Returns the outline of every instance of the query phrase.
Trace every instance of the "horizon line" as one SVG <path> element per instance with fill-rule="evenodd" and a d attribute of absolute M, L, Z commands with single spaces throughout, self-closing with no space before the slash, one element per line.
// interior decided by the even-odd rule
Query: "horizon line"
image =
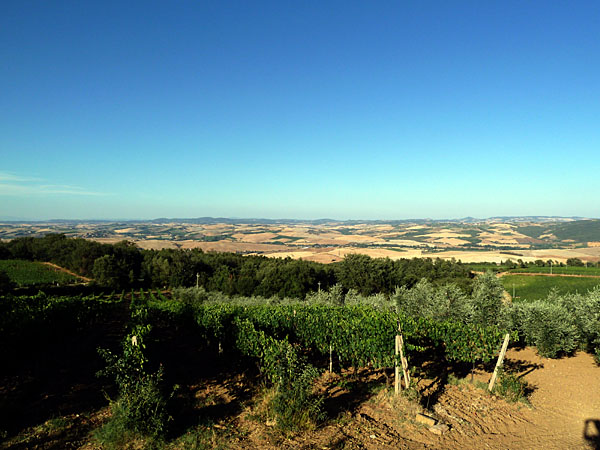
<path fill-rule="evenodd" d="M 419 221 L 442 222 L 471 221 L 479 221 L 503 219 L 561 219 L 584 220 L 598 220 L 598 217 L 575 216 L 543 215 L 503 215 L 501 216 L 495 216 L 481 217 L 467 216 L 455 218 L 442 218 L 436 219 L 428 217 L 399 219 L 400 218 L 372 219 L 359 218 L 337 219 L 324 217 L 313 219 L 303 218 L 299 219 L 289 218 L 234 217 L 212 216 L 186 217 L 157 217 L 150 219 L 134 218 L 112 218 L 104 219 L 96 218 L 76 219 L 72 218 L 32 219 L 10 217 L 4 218 L 0 218 L 0 222 L 5 223 L 36 223 L 59 222 L 145 222 L 168 221 L 175 222 L 208 220 L 212 221 L 225 220 L 223 221 L 285 222 L 404 222 Z"/>

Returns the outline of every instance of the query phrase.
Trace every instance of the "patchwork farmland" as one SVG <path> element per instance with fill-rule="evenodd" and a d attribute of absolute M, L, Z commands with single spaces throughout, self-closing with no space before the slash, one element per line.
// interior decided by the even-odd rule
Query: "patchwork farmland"
<path fill-rule="evenodd" d="M 394 259 L 409 258 L 435 258 L 460 260 L 464 262 L 499 262 L 508 260 L 529 262 L 540 260 L 551 260 L 564 263 L 571 258 L 577 258 L 585 262 L 596 262 L 600 260 L 600 220 L 530 217 L 526 218 L 496 218 L 481 220 L 469 219 L 453 221 L 343 221 L 325 220 L 313 221 L 204 219 L 159 219 L 151 221 L 113 222 L 85 222 L 63 221 L 22 223 L 10 222 L 0 223 L 0 239 L 7 239 L 26 236 L 39 237 L 49 233 L 63 233 L 70 237 L 81 237 L 105 243 L 115 243 L 126 239 L 145 249 L 179 248 L 184 249 L 199 248 L 205 251 L 231 252 L 245 254 L 258 254 L 271 257 L 290 258 L 327 263 L 339 261 L 349 254 L 357 254 Z"/>

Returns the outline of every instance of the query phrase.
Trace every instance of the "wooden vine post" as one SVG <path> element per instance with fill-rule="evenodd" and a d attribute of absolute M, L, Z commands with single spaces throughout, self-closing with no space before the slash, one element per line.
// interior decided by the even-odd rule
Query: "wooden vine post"
<path fill-rule="evenodd" d="M 333 371 L 332 353 L 332 344 L 330 344 L 329 347 L 329 373 L 332 373 Z"/>
<path fill-rule="evenodd" d="M 399 326 L 399 333 L 395 337 L 395 394 L 399 393 L 401 385 L 400 374 L 400 368 L 398 364 L 399 359 L 402 366 L 403 375 L 405 383 L 405 388 L 408 389 L 410 385 L 410 376 L 408 370 L 408 365 L 407 360 L 404 354 L 404 348 L 403 337 L 400 331 L 401 331 Z"/>
<path fill-rule="evenodd" d="M 398 360 L 400 341 L 400 336 L 396 334 L 395 339 L 395 371 L 394 375 L 395 387 L 395 394 L 398 395 L 400 388 L 400 384 L 399 369 Z"/>
<path fill-rule="evenodd" d="M 403 337 L 401 333 L 399 337 L 399 342 L 400 358 L 402 366 L 404 379 L 405 383 L 405 387 L 407 390 L 410 386 L 410 375 L 409 373 L 407 360 L 404 354 L 404 346 Z"/>
<path fill-rule="evenodd" d="M 503 363 L 503 361 L 509 342 L 510 337 L 509 333 L 507 333 L 504 340 L 497 362 L 493 373 L 489 383 L 488 390 L 491 392 L 493 389 L 500 369 Z"/>

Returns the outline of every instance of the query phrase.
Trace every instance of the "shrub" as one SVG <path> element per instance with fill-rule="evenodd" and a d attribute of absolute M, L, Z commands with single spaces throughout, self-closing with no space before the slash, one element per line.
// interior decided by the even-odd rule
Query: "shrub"
<path fill-rule="evenodd" d="M 307 294 L 306 299 L 307 302 L 315 304 L 319 304 L 344 305 L 344 295 L 342 286 L 340 284 L 336 284 L 327 291 L 323 290 Z"/>
<path fill-rule="evenodd" d="M 531 389 L 526 381 L 513 374 L 501 371 L 499 375 L 498 380 L 494 388 L 494 392 L 500 396 L 511 402 L 526 401 L 529 393 Z"/>
<path fill-rule="evenodd" d="M 503 307 L 503 301 L 504 289 L 500 280 L 492 272 L 488 271 L 483 275 L 478 276 L 475 280 L 473 289 L 472 300 L 472 322 L 483 326 L 496 325 L 500 320 Z"/>
<path fill-rule="evenodd" d="M 398 310 L 409 316 L 418 317 L 431 317 L 438 313 L 434 300 L 435 289 L 431 283 L 425 279 L 421 279 L 411 290 L 405 287 L 397 288 L 393 297 L 395 303 Z"/>
<path fill-rule="evenodd" d="M 432 311 L 432 317 L 436 319 L 449 319 L 460 322 L 466 323 L 470 322 L 473 314 L 473 307 L 471 299 L 455 284 L 453 283 L 439 287 L 434 294 L 434 311 Z"/>
<path fill-rule="evenodd" d="M 584 295 L 578 294 L 567 295 L 557 298 L 557 303 L 566 310 L 571 316 L 580 337 L 580 343 L 579 347 L 583 350 L 587 350 L 591 351 L 594 347 L 596 342 L 600 343 L 600 291 L 596 289 Z"/>
<path fill-rule="evenodd" d="M 287 338 L 279 340 L 267 335 L 262 330 L 257 330 L 249 320 L 239 320 L 235 323 L 238 329 L 237 347 L 243 354 L 259 358 L 261 366 L 261 371 L 270 382 L 275 386 L 276 392 L 269 405 L 277 416 L 277 423 L 280 428 L 294 430 L 306 428 L 322 418 L 321 411 L 322 399 L 313 393 L 313 384 L 319 374 L 318 370 L 306 362 L 293 345 L 288 342 Z"/>
<path fill-rule="evenodd" d="M 153 439 L 158 438 L 164 434 L 170 418 L 167 412 L 167 399 L 163 394 L 160 388 L 163 374 L 161 369 L 154 374 L 148 375 L 129 386 L 127 392 L 122 392 L 118 400 L 111 402 L 111 419 L 97 431 L 96 438 L 105 446 L 109 448 L 122 448 L 128 442 L 136 438 L 149 437 Z"/>
<path fill-rule="evenodd" d="M 363 305 L 369 305 L 377 309 L 386 309 L 393 305 L 390 300 L 385 294 L 379 293 L 371 295 L 365 296 L 359 293 L 355 290 L 351 289 L 346 294 L 344 298 L 344 306 Z"/>
<path fill-rule="evenodd" d="M 545 357 L 555 358 L 562 355 L 566 355 L 570 354 L 577 349 L 579 340 L 579 334 L 572 316 L 563 306 L 542 301 L 536 301 L 523 306 L 524 314 L 522 329 L 528 344 L 536 346 L 539 354 Z"/>
<path fill-rule="evenodd" d="M 305 429 L 310 427 L 316 421 L 322 419 L 323 415 L 321 411 L 323 399 L 313 394 L 313 385 L 315 380 L 319 374 L 316 368 L 310 365 L 304 365 L 301 367 L 296 367 L 292 377 L 281 380 L 277 387 L 277 392 L 271 402 L 271 406 L 277 417 L 277 423 L 280 428 L 292 430 Z"/>
<path fill-rule="evenodd" d="M 107 366 L 98 375 L 113 376 L 119 391 L 119 398 L 115 401 L 111 401 L 112 417 L 96 434 L 97 439 L 110 448 L 120 448 L 133 437 L 149 437 L 153 439 L 159 437 L 165 433 L 170 418 L 167 412 L 167 405 L 168 399 L 161 389 L 163 370 L 161 366 L 156 373 L 148 373 L 147 368 L 147 359 L 144 354 L 145 345 L 144 339 L 150 331 L 150 325 L 135 325 L 132 330 L 122 343 L 122 351 L 121 355 L 116 355 L 107 350 L 99 349 L 100 355 L 106 360 Z M 132 320 L 138 320 L 143 321 L 147 312 L 146 308 L 141 307 L 132 309 Z"/>
<path fill-rule="evenodd" d="M 207 301 L 209 297 L 207 291 L 202 287 L 189 287 L 187 288 L 181 287 L 173 289 L 172 295 L 174 299 L 179 301 L 185 304 L 190 305 L 201 303 Z"/>
<path fill-rule="evenodd" d="M 504 309 L 503 308 L 500 320 L 500 327 L 511 333 L 511 340 L 513 336 L 517 335 L 520 343 L 525 343 L 527 342 L 525 330 L 525 326 L 527 318 L 530 313 L 530 305 L 523 303 L 515 303 Z"/>
<path fill-rule="evenodd" d="M 344 294 L 342 286 L 338 283 L 331 287 L 329 291 L 331 302 L 336 305 L 343 305 L 344 303 Z"/>
<path fill-rule="evenodd" d="M 347 305 L 358 304 L 363 302 L 364 298 L 357 290 L 353 289 L 349 289 L 345 296 L 344 300 L 344 304 Z"/>

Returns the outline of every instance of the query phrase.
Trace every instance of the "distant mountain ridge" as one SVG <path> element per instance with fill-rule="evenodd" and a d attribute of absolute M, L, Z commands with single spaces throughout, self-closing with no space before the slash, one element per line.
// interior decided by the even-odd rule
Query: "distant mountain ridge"
<path fill-rule="evenodd" d="M 470 249 L 474 251 L 487 250 L 503 251 L 547 248 L 600 247 L 600 220 L 575 217 L 537 216 L 513 216 L 482 219 L 470 217 L 455 219 L 353 220 L 338 220 L 327 218 L 313 220 L 204 217 L 194 218 L 159 218 L 151 220 L 58 220 L 34 222 L 0 222 L 0 239 L 11 239 L 19 237 L 40 237 L 52 233 L 91 239 L 143 241 L 148 245 L 164 246 L 166 242 L 184 242 L 188 245 L 203 243 L 208 248 L 243 252 L 290 251 L 310 246 L 322 248 L 327 247 L 391 248 L 393 253 L 399 250 L 408 252 L 416 248 L 430 252 L 452 248 L 458 250 Z"/>
<path fill-rule="evenodd" d="M 569 222 L 585 220 L 597 220 L 599 219 L 576 216 L 567 217 L 563 216 L 497 216 L 486 218 L 467 217 L 454 219 L 438 219 L 424 218 L 402 219 L 333 219 L 329 218 L 313 219 L 277 219 L 255 218 L 238 218 L 208 217 L 194 218 L 159 218 L 146 220 L 140 219 L 68 219 L 24 220 L 12 217 L 0 217 L 0 221 L 4 222 L 29 223 L 146 223 L 162 224 L 171 223 L 196 224 L 284 224 L 288 223 L 295 224 L 309 224 L 320 225 L 328 223 L 361 224 L 392 224 L 421 223 L 426 224 L 445 223 L 464 224 L 481 223 L 538 223 Z"/>

